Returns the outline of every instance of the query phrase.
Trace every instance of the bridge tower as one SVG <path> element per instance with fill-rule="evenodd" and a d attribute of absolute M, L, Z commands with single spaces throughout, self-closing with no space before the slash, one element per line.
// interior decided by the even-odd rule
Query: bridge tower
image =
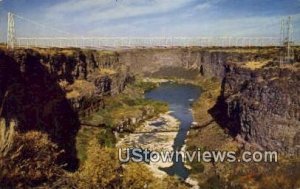
<path fill-rule="evenodd" d="M 14 49 L 15 44 L 16 40 L 15 31 L 15 27 L 14 14 L 10 12 L 8 12 L 8 18 L 7 35 L 7 48 Z"/>
<path fill-rule="evenodd" d="M 280 63 L 292 63 L 294 60 L 294 52 L 292 47 L 293 45 L 293 32 L 292 19 L 290 15 L 287 19 L 285 19 L 281 20 L 281 26 L 280 37 L 280 41 L 282 48 L 281 56 L 280 59 Z"/>

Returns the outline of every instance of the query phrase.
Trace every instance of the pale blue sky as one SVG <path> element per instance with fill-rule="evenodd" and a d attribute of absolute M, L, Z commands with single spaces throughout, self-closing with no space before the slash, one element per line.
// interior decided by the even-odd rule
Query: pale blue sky
<path fill-rule="evenodd" d="M 72 0 L 3 0 L 0 4 L 3 8 L 1 10 L 1 34 L 5 36 L 6 24 L 6 11 L 11 11 L 17 14 L 44 24 L 49 25 L 79 36 L 183 36 L 278 36 L 280 31 L 280 18 L 290 15 L 293 17 L 294 25 L 294 36 L 298 41 L 300 38 L 300 0 L 117 0 Z M 19 19 L 16 19 L 17 36 L 29 36 L 36 35 L 41 36 L 54 35 L 58 36 L 63 34 L 45 28 L 41 28 L 27 22 L 23 22 Z"/>

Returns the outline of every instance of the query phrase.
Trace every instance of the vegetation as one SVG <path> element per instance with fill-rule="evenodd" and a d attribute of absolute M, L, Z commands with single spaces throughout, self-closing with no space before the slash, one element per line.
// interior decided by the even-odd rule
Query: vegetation
<path fill-rule="evenodd" d="M 154 177 L 151 171 L 147 168 L 145 164 L 139 163 L 120 164 L 118 158 L 117 149 L 113 147 L 106 147 L 106 141 L 99 142 L 97 134 L 103 134 L 104 130 L 102 130 L 95 135 L 91 135 L 88 144 L 86 156 L 86 160 L 81 166 L 79 170 L 72 174 L 65 171 L 57 164 L 57 160 L 61 152 L 58 149 L 56 145 L 49 140 L 47 134 L 43 134 L 39 132 L 15 133 L 13 138 L 13 142 L 6 154 L 0 153 L 0 188 L 26 188 L 31 187 L 54 188 L 77 188 L 81 189 L 86 188 L 134 188 L 132 189 L 147 188 L 153 189 L 156 188 L 187 188 L 185 184 L 174 178 L 167 177 L 161 180 Z"/>
<path fill-rule="evenodd" d="M 82 127 L 79 131 L 76 137 L 76 141 L 77 157 L 79 158 L 80 162 L 84 162 L 86 160 L 87 156 L 87 148 L 91 139 L 91 138 L 95 138 L 100 132 L 102 130 L 101 128 L 91 127 Z"/>
<path fill-rule="evenodd" d="M 12 146 L 15 133 L 15 122 L 13 122 L 13 121 L 9 123 L 9 126 L 6 125 L 5 119 L 0 118 L 0 157 L 3 157 L 7 155 L 10 150 L 11 146 Z"/>
<path fill-rule="evenodd" d="M 19 133 L 15 133 L 12 144 L 6 154 L 0 153 L 0 188 L 14 187 L 18 188 L 31 187 L 38 186 L 42 184 L 47 184 L 49 185 L 54 182 L 58 179 L 62 177 L 66 177 L 65 173 L 61 166 L 56 164 L 58 157 L 60 153 L 58 149 L 56 144 L 52 143 L 48 138 L 46 134 L 38 133 L 40 132 L 31 132 L 25 133 L 23 134 Z"/>
<path fill-rule="evenodd" d="M 141 80 L 137 80 L 136 82 L 132 84 L 132 88 L 135 88 L 137 90 L 142 90 L 144 92 L 150 91 L 151 90 L 157 87 L 158 87 L 158 83 L 152 82 L 145 82 Z"/>
<path fill-rule="evenodd" d="M 88 123 L 97 124 L 104 123 L 109 126 L 105 128 L 85 127 L 80 130 L 77 139 L 77 146 L 79 157 L 81 160 L 81 168 L 73 176 L 74 182 L 78 188 L 130 188 L 134 189 L 145 188 L 188 188 L 187 186 L 176 178 L 167 177 L 161 180 L 154 177 L 151 171 L 142 163 L 138 163 L 120 164 L 117 155 L 117 149 L 114 147 L 116 142 L 112 130 L 115 124 L 127 117 L 137 117 L 143 115 L 144 118 L 154 116 L 160 113 L 168 110 L 167 105 L 163 103 L 144 99 L 143 96 L 144 91 L 149 90 L 157 86 L 155 84 L 138 81 L 127 88 L 124 94 L 108 98 L 105 100 L 106 108 L 84 121 L 91 121 Z M 145 116 L 142 112 L 148 111 Z"/>
<path fill-rule="evenodd" d="M 201 188 L 250 188 L 248 187 L 259 189 L 267 188 L 271 189 L 292 188 L 298 188 L 300 185 L 299 181 L 300 175 L 300 161 L 299 157 L 286 157 L 281 155 L 278 163 L 242 163 L 238 162 L 234 163 L 219 163 L 211 162 L 207 163 L 203 162 L 191 162 L 190 165 L 192 167 L 191 172 L 191 176 L 197 180 Z M 187 150 L 197 150 L 199 147 L 202 151 L 207 150 L 234 151 L 238 154 L 242 153 L 244 149 L 220 126 L 209 112 L 215 105 L 220 93 L 220 85 L 218 81 L 213 79 L 211 80 L 202 78 L 198 81 L 198 85 L 202 86 L 203 90 L 201 96 L 193 105 L 194 118 L 198 123 L 199 126 L 195 129 L 190 131 L 187 141 Z"/>
<path fill-rule="evenodd" d="M 252 70 L 263 68 L 265 66 L 270 62 L 268 61 L 248 61 L 250 62 L 245 62 L 242 66 L 242 67 L 251 69 Z"/>
<path fill-rule="evenodd" d="M 86 52 L 91 52 L 90 48 L 89 50 L 88 50 L 77 48 L 54 48 L 56 47 L 50 48 L 38 48 L 32 47 L 31 49 L 41 54 L 42 55 L 55 55 L 60 54 L 66 56 L 72 56 L 79 52 L 79 51 Z M 98 55 L 103 56 L 108 55 L 112 55 L 116 54 L 116 52 L 109 50 L 102 50 L 96 51 L 96 50 L 92 52 L 98 53 Z"/>
<path fill-rule="evenodd" d="M 145 164 L 141 163 L 136 163 L 120 164 L 117 153 L 117 149 L 112 147 L 105 147 L 99 144 L 97 139 L 95 138 L 89 142 L 88 151 L 88 156 L 86 160 L 82 166 L 79 171 L 73 174 L 73 183 L 75 183 L 77 188 L 121 188 L 119 189 L 126 188 L 136 189 L 145 188 L 153 189 L 160 188 L 172 189 L 175 188 L 184 189 L 188 188 L 185 184 L 179 181 L 178 179 L 169 177 L 168 176 L 163 179 L 159 179 L 153 176 L 152 172 L 147 168 Z"/>
<path fill-rule="evenodd" d="M 106 97 L 105 100 L 105 108 L 83 119 L 86 124 L 95 125 L 93 126 L 105 125 L 105 128 L 97 127 L 82 127 L 79 131 L 76 138 L 76 145 L 78 157 L 83 163 L 87 158 L 88 153 L 87 150 L 88 144 L 91 138 L 97 138 L 98 142 L 103 146 L 108 147 L 115 147 L 116 139 L 113 133 L 113 131 L 118 125 L 125 121 L 129 119 L 136 120 L 136 122 L 126 123 L 130 125 L 128 129 L 134 130 L 138 126 L 140 121 L 158 115 L 159 113 L 168 111 L 168 106 L 164 103 L 156 101 L 144 99 L 143 95 L 146 90 L 149 90 L 157 86 L 156 84 L 148 82 L 143 82 L 139 80 L 127 87 L 124 93 L 116 96 Z"/>
<path fill-rule="evenodd" d="M 225 181 L 227 181 L 227 185 L 231 185 L 231 187 L 238 188 L 245 188 L 250 185 L 254 188 L 262 189 L 266 188 L 271 189 L 294 188 L 299 188 L 300 184 L 300 161 L 299 157 L 292 157 L 286 158 L 282 156 L 281 157 L 278 163 L 254 163 L 253 162 L 247 163 L 232 163 L 227 165 L 227 170 L 222 170 L 221 174 L 225 174 L 225 178 L 221 178 Z"/>
<path fill-rule="evenodd" d="M 77 155 L 81 163 L 82 162 L 83 163 L 86 159 L 88 154 L 87 149 L 89 145 L 90 140 L 94 138 L 96 138 L 99 144 L 105 147 L 114 147 L 116 143 L 117 142 L 112 130 L 108 128 L 92 127 L 82 127 L 79 131 L 76 138 L 76 143 Z"/>
<path fill-rule="evenodd" d="M 128 87 L 124 93 L 119 95 L 105 98 L 105 108 L 91 115 L 84 119 L 85 123 L 95 125 L 99 125 L 104 124 L 113 129 L 117 127 L 121 123 L 129 119 L 133 119 L 136 120 L 136 124 L 134 120 L 131 125 L 132 129 L 137 126 L 139 121 L 142 121 L 142 119 L 149 118 L 157 115 L 162 112 L 167 112 L 168 108 L 167 104 L 162 102 L 145 99 L 143 96 L 144 91 L 154 87 L 154 84 L 138 82 Z"/>
<path fill-rule="evenodd" d="M 104 75 L 112 75 L 117 73 L 116 70 L 107 68 L 103 68 L 99 69 L 99 74 Z"/>
<path fill-rule="evenodd" d="M 96 139 L 92 139 L 89 144 L 87 151 L 88 156 L 85 162 L 78 172 L 75 176 L 76 179 L 78 179 L 78 188 L 115 188 L 119 181 L 120 177 L 120 163 L 118 159 L 117 151 L 111 148 L 101 147 Z"/>
<path fill-rule="evenodd" d="M 155 177 L 153 177 L 152 173 L 144 164 L 136 163 L 130 163 L 124 166 L 125 168 L 123 173 L 122 186 L 122 187 L 127 188 L 138 189 L 148 187 L 156 181 Z"/>
<path fill-rule="evenodd" d="M 68 86 L 65 82 L 61 82 L 60 84 L 62 88 L 63 87 L 66 91 L 66 96 L 68 99 L 77 98 L 81 96 L 90 96 L 95 90 L 95 85 L 92 84 L 92 83 L 85 80 L 75 80 L 73 84 L 69 85 Z"/>
<path fill-rule="evenodd" d="M 14 131 L 15 122 L 10 122 L 8 127 L 4 120 L 0 118 L 0 188 L 30 188 L 34 187 L 47 188 L 147 188 L 153 189 L 160 188 L 172 189 L 177 188 L 188 188 L 183 182 L 176 178 L 168 176 L 162 179 L 155 178 L 146 165 L 137 163 L 121 164 L 118 160 L 117 151 L 115 147 L 116 139 L 112 131 L 125 121 L 130 121 L 131 129 L 133 129 L 144 119 L 155 116 L 161 112 L 169 110 L 165 103 L 143 99 L 143 93 L 154 88 L 158 84 L 139 81 L 129 86 L 122 95 L 105 98 L 105 108 L 87 118 L 86 123 L 97 126 L 105 123 L 106 127 L 82 127 L 77 136 L 77 149 L 81 164 L 79 170 L 74 173 L 67 173 L 58 162 L 61 153 L 56 144 L 51 141 L 47 134 L 34 131 L 23 133 Z M 300 188 L 300 162 L 299 157 L 287 157 L 281 156 L 280 162 L 276 164 L 260 163 L 204 163 L 195 161 L 190 164 L 192 176 L 198 180 L 201 188 L 251 188 Z M 203 91 L 200 99 L 195 102 L 193 106 L 194 116 L 199 126 L 190 132 L 187 142 L 187 150 L 194 150 L 199 148 L 203 150 L 231 150 L 241 152 L 240 146 L 220 126 L 209 112 L 215 104 L 220 93 L 220 83 L 215 79 L 206 79 L 202 78 L 192 82 L 202 87 Z M 75 98 L 88 95 L 94 91 L 94 85 L 84 80 L 77 80 L 72 84 L 61 83 L 62 88 L 66 89 L 67 98 Z M 276 53 L 277 49 L 259 48 L 234 48 L 225 50 L 221 48 L 220 51 L 227 52 L 250 53 Z M 66 56 L 74 56 L 80 49 L 54 49 L 35 49 L 43 55 L 62 54 Z M 198 72 L 191 73 L 189 69 L 185 71 L 173 69 L 168 77 L 174 78 L 179 76 L 183 78 L 194 79 Z M 246 68 L 255 69 L 265 66 L 265 62 L 257 61 L 244 63 Z M 100 74 L 107 75 L 116 74 L 115 70 L 101 67 Z M 112 51 L 101 51 L 95 56 L 110 56 L 116 53 Z M 210 51 L 219 51 L 217 48 Z M 299 62 L 293 66 L 299 66 Z M 165 74 L 163 69 L 161 74 Z"/>

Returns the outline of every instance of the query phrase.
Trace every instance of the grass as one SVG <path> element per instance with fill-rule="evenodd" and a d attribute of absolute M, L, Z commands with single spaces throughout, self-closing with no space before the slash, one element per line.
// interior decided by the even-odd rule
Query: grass
<path fill-rule="evenodd" d="M 116 55 L 117 52 L 110 50 L 99 50 L 101 51 L 97 51 L 100 56 L 107 55 Z"/>
<path fill-rule="evenodd" d="M 194 129 L 190 130 L 188 137 L 186 142 L 188 151 L 194 151 L 200 149 L 201 152 L 208 150 L 218 150 L 227 151 L 231 150 L 236 151 L 237 149 L 237 145 L 228 134 L 226 134 L 219 124 L 215 121 L 214 117 L 209 113 L 209 109 L 213 108 L 220 94 L 221 89 L 221 85 L 218 80 L 213 78 L 209 79 L 201 77 L 194 84 L 201 86 L 202 90 L 201 96 L 198 100 L 193 103 L 193 113 L 194 119 L 198 124 L 200 126 L 199 129 Z M 191 166 L 191 177 L 197 180 L 200 186 L 204 188 L 217 188 L 223 185 L 219 181 L 215 171 L 216 170 L 212 163 L 199 162 L 195 161 L 188 164 Z"/>
<path fill-rule="evenodd" d="M 200 126 L 199 130 L 191 130 L 187 141 L 187 145 L 190 150 L 193 150 L 199 148 L 204 148 L 210 150 L 222 149 L 225 150 L 237 150 L 236 145 L 232 140 L 232 139 L 216 121 L 213 116 L 208 111 L 213 108 L 220 94 L 221 84 L 215 79 L 205 79 L 203 78 L 199 80 L 198 85 L 202 86 L 203 91 L 200 97 L 193 105 L 193 113 L 194 119 Z M 210 140 L 213 138 L 215 140 Z"/>
<path fill-rule="evenodd" d="M 99 70 L 99 74 L 104 75 L 112 75 L 117 73 L 116 70 L 107 68 L 100 68 Z"/>
<path fill-rule="evenodd" d="M 97 125 L 104 124 L 109 126 L 113 128 L 120 122 L 130 118 L 134 118 L 151 117 L 158 115 L 159 113 L 168 111 L 168 107 L 167 104 L 162 102 L 146 99 L 143 97 L 144 92 L 152 89 L 157 86 L 157 84 L 148 82 L 144 82 L 137 80 L 136 82 L 128 86 L 123 93 L 116 96 L 111 96 L 104 99 L 105 108 L 85 118 L 85 122 L 93 125 Z"/>
<path fill-rule="evenodd" d="M 109 147 L 113 147 L 116 142 L 115 136 L 114 136 L 112 131 L 116 126 L 120 122 L 127 119 L 132 118 L 139 118 L 140 121 L 156 116 L 160 113 L 168 111 L 168 107 L 167 104 L 162 102 L 144 99 L 143 94 L 146 90 L 154 87 L 154 83 L 146 83 L 138 80 L 138 81 L 132 84 L 127 87 L 123 94 L 121 94 L 114 96 L 104 98 L 106 104 L 105 108 L 85 118 L 82 122 L 96 126 L 101 124 L 105 124 L 107 128 L 93 127 L 82 127 L 79 132 L 76 139 L 77 143 L 78 158 L 84 162 L 87 156 L 86 152 L 89 141 L 93 138 L 96 137 L 101 145 Z M 132 125 L 130 129 L 135 129 L 139 124 L 138 122 Z"/>
<path fill-rule="evenodd" d="M 36 51 L 42 55 L 50 55 L 61 54 L 67 56 L 72 56 L 80 49 L 76 48 L 62 48 L 64 49 L 58 48 L 31 48 Z"/>
<path fill-rule="evenodd" d="M 133 87 L 141 90 L 144 92 L 150 91 L 151 90 L 157 87 L 158 87 L 158 83 L 150 82 L 144 82 L 140 80 L 136 81 L 133 85 Z"/>
<path fill-rule="evenodd" d="M 89 96 L 95 91 L 95 87 L 94 84 L 85 80 L 75 80 L 75 81 L 72 85 L 60 84 L 65 86 L 62 86 L 65 88 L 67 93 L 66 96 L 69 99 L 74 98 L 78 98 L 80 96 Z"/>
<path fill-rule="evenodd" d="M 281 154 L 279 156 L 279 162 L 275 163 L 237 163 L 239 162 L 232 163 L 226 162 L 222 163 L 218 162 L 213 165 L 212 163 L 198 162 L 190 162 L 191 169 L 191 177 L 197 180 L 201 188 L 248 188 L 248 186 L 252 186 L 251 188 L 261 189 L 264 188 L 276 189 L 283 188 L 299 188 L 300 184 L 300 160 L 299 156 L 288 157 Z M 202 79 L 198 83 L 204 90 L 200 97 L 193 105 L 194 116 L 199 125 L 204 125 L 206 126 L 196 130 L 190 130 L 187 140 L 187 150 L 196 150 L 200 148 L 202 152 L 207 150 L 209 151 L 213 150 L 228 151 L 234 151 L 238 154 L 242 153 L 244 150 L 234 139 L 225 132 L 209 113 L 209 111 L 215 104 L 220 92 L 220 85 L 217 81 L 206 79 Z"/>
<path fill-rule="evenodd" d="M 79 131 L 76 137 L 76 142 L 77 156 L 81 162 L 85 161 L 87 157 L 86 150 L 87 152 L 87 147 L 90 140 L 95 137 L 100 133 L 102 129 L 100 128 L 82 127 Z"/>
<path fill-rule="evenodd" d="M 86 118 L 85 117 L 85 122 L 93 125 L 97 125 L 104 124 L 110 127 L 114 128 L 119 123 L 127 119 L 132 118 L 138 118 L 142 119 L 143 116 L 152 117 L 159 114 L 160 112 L 164 112 L 168 110 L 167 104 L 161 102 L 149 100 L 142 98 L 136 98 L 121 94 L 121 95 L 106 98 L 105 101 L 106 107 Z"/>
<path fill-rule="evenodd" d="M 82 127 L 79 131 L 77 135 L 76 140 L 77 157 L 79 158 L 80 162 L 84 162 L 86 159 L 88 154 L 87 153 L 87 148 L 89 143 L 91 139 L 96 138 L 99 144 L 104 147 L 114 147 L 116 143 L 116 139 L 111 129 L 106 129 L 94 127 Z"/>
<path fill-rule="evenodd" d="M 267 65 L 269 61 L 251 61 L 243 63 L 242 67 L 251 69 L 252 70 L 260 69 Z"/>

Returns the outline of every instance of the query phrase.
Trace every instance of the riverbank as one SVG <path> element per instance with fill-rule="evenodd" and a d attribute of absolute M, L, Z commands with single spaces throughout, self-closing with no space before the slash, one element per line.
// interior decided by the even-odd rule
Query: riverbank
<path fill-rule="evenodd" d="M 138 81 L 127 88 L 121 96 L 111 97 L 107 102 L 106 110 L 107 114 L 101 113 L 98 112 L 95 116 L 101 116 L 101 119 L 95 119 L 86 118 L 86 121 L 92 121 L 93 124 L 98 125 L 100 124 L 99 120 L 106 120 L 105 123 L 114 123 L 106 119 L 128 118 L 132 118 L 135 116 L 131 112 L 138 112 L 140 108 L 151 107 L 156 111 L 149 112 L 135 121 L 130 130 L 120 130 L 112 124 L 108 124 L 105 128 L 84 128 L 85 133 L 79 132 L 78 142 L 82 141 L 87 143 L 87 145 L 81 145 L 81 149 L 85 151 L 89 149 L 88 145 L 90 140 L 93 139 L 100 143 L 102 150 L 108 149 L 117 153 L 119 148 L 125 148 L 134 147 L 144 149 L 148 149 L 152 151 L 169 151 L 173 150 L 173 144 L 178 132 L 180 122 L 172 116 L 172 112 L 165 112 L 169 108 L 165 103 L 154 100 L 144 98 L 144 92 L 158 85 L 151 83 L 142 83 Z M 149 164 L 143 163 L 131 163 L 121 164 L 119 160 L 116 162 L 115 156 L 111 161 L 107 159 L 101 163 L 114 165 L 123 172 L 120 179 L 124 181 L 125 184 L 133 182 L 133 186 L 144 186 L 144 182 L 151 188 L 164 188 L 168 187 L 175 188 L 189 188 L 190 185 L 175 177 L 171 177 L 165 172 L 160 169 L 172 166 L 172 162 L 150 162 Z M 94 162 L 90 162 L 89 159 L 94 156 L 108 156 L 103 154 L 96 154 L 90 150 L 82 164 L 83 166 L 90 165 L 89 169 L 79 173 L 79 178 L 84 176 L 84 181 L 90 179 L 85 177 L 85 171 L 89 174 L 93 172 Z M 121 117 L 115 112 L 124 112 Z M 94 149 L 94 144 L 89 146 Z M 153 187 L 154 183 L 158 187 Z"/>
<path fill-rule="evenodd" d="M 116 147 L 119 148 L 136 148 L 147 149 L 151 151 L 161 152 L 164 151 L 173 151 L 173 144 L 179 129 L 179 121 L 169 114 L 172 112 L 168 112 L 164 114 L 160 114 L 157 118 L 145 121 L 142 125 L 135 130 L 136 133 L 132 133 L 124 135 L 123 138 L 119 138 Z M 157 177 L 162 178 L 168 174 L 159 168 L 164 168 L 172 166 L 172 162 L 165 162 L 161 161 L 155 162 L 150 162 L 149 164 L 145 164 L 153 173 Z M 161 125 L 156 126 L 157 122 Z"/>
<path fill-rule="evenodd" d="M 290 157 L 280 154 L 279 155 L 280 160 L 276 163 L 256 163 L 252 162 L 246 163 L 240 163 L 236 162 L 232 163 L 226 162 L 192 162 L 188 165 L 191 166 L 191 178 L 197 180 L 201 188 L 249 188 L 250 185 L 254 188 L 293 188 L 299 184 L 299 171 L 300 165 L 299 156 Z M 196 124 L 189 132 L 186 143 L 188 151 L 192 151 L 197 149 L 201 149 L 201 152 L 206 151 L 233 151 L 237 154 L 241 154 L 245 151 L 251 151 L 255 150 L 250 145 L 239 140 L 239 137 L 231 136 L 226 128 L 222 128 L 216 119 L 215 121 L 216 116 L 220 116 L 216 110 L 215 106 L 220 95 L 221 85 L 217 80 L 201 78 L 196 82 L 203 90 L 200 98 L 193 103 L 193 113 Z"/>
<path fill-rule="evenodd" d="M 87 156 L 86 151 L 90 139 L 96 137 L 101 143 L 101 145 L 111 147 L 115 145 L 117 141 L 113 133 L 117 132 L 123 135 L 123 132 L 133 132 L 137 128 L 145 121 L 152 118 L 157 117 L 161 113 L 168 112 L 168 107 L 166 103 L 145 99 L 144 96 L 145 91 L 149 90 L 157 86 L 152 83 L 148 83 L 138 80 L 133 83 L 129 84 L 123 92 L 124 93 L 118 95 L 105 97 L 103 100 L 104 107 L 98 111 L 93 113 L 88 116 L 81 118 L 81 123 L 83 124 L 77 135 L 76 140 L 77 155 L 83 164 Z"/>

